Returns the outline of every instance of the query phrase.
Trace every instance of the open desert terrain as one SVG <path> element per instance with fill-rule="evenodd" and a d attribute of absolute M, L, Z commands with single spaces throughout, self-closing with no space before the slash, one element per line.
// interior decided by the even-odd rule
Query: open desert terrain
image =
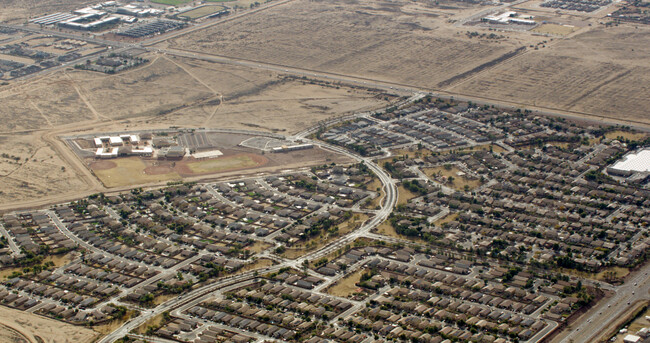
<path fill-rule="evenodd" d="M 58 343 L 91 342 L 97 336 L 97 332 L 82 327 L 64 323 L 22 311 L 8 308 L 4 306 L 0 308 L 0 341 L 5 342 L 28 343 Z"/>
<path fill-rule="evenodd" d="M 479 74 L 448 89 L 453 92 L 523 103 L 562 110 L 574 111 L 648 123 L 647 109 L 650 105 L 649 91 L 650 73 L 647 57 L 650 52 L 650 28 L 641 26 L 635 27 L 625 25 L 611 28 L 598 27 L 566 39 L 557 39 L 544 48 L 529 51 Z"/>
<path fill-rule="evenodd" d="M 0 194 L 0 203 L 10 205 L 23 201 L 40 201 L 47 196 L 101 191 L 102 186 L 80 163 L 56 137 L 60 134 L 74 132 L 167 128 L 171 126 L 229 128 L 268 131 L 286 134 L 294 133 L 327 118 L 382 107 L 388 104 L 385 97 L 369 90 L 315 83 L 308 80 L 299 80 L 274 73 L 234 66 L 155 54 L 146 57 L 151 61 L 138 68 L 114 75 L 70 69 L 61 70 L 46 76 L 0 86 L 0 132 L 2 152 L 6 154 L 0 158 L 0 178 L 5 186 Z"/>
<path fill-rule="evenodd" d="M 314 1 L 298 0 L 266 10 L 256 15 L 236 19 L 159 44 L 163 46 L 268 63 L 419 87 L 430 90 L 522 105 L 648 123 L 644 110 L 648 105 L 648 71 L 647 57 L 650 44 L 650 28 L 640 25 L 605 26 L 599 15 L 576 12 L 566 15 L 543 9 L 536 3 L 527 7 L 525 3 L 518 6 L 548 23 L 531 32 L 490 30 L 458 23 L 485 8 L 452 4 L 438 5 L 428 2 L 359 0 L 355 1 Z M 469 31 L 488 34 L 496 32 L 498 39 L 469 38 Z"/>

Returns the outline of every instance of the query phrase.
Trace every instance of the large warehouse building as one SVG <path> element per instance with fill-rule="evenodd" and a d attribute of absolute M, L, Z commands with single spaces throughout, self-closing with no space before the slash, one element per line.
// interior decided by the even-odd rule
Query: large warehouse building
<path fill-rule="evenodd" d="M 650 173 L 650 148 L 645 148 L 637 152 L 627 154 L 623 158 L 607 169 L 607 171 L 609 174 L 621 176 L 629 176 L 636 173 Z"/>

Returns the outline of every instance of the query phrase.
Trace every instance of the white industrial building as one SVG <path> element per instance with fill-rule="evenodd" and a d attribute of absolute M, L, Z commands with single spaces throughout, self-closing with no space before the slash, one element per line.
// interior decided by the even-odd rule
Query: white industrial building
<path fill-rule="evenodd" d="M 607 169 L 607 173 L 614 175 L 627 176 L 631 175 L 635 173 L 650 173 L 650 148 L 645 148 L 637 152 L 631 153 L 626 155 L 619 161 Z"/>
<path fill-rule="evenodd" d="M 113 148 L 97 148 L 95 155 L 96 158 L 105 159 L 113 158 L 117 158 L 119 153 L 119 148 L 115 147 L 111 147 Z"/>
<path fill-rule="evenodd" d="M 623 342 L 626 343 L 638 343 L 642 342 L 642 338 L 641 337 L 636 335 L 628 334 L 628 335 L 624 337 Z"/>
<path fill-rule="evenodd" d="M 151 157 L 153 154 L 153 149 L 150 147 L 144 147 L 136 148 L 121 146 L 123 147 L 117 147 L 97 148 L 95 155 L 96 158 L 103 159 L 116 158 L 120 156 L 130 156 Z"/>
<path fill-rule="evenodd" d="M 276 153 L 287 152 L 301 150 L 309 149 L 313 148 L 313 144 L 298 144 L 300 145 L 287 146 L 275 147 L 271 149 L 271 152 Z"/>
<path fill-rule="evenodd" d="M 533 25 L 538 24 L 533 20 L 517 18 L 517 12 L 512 11 L 508 11 L 503 13 L 495 15 L 490 15 L 482 18 L 482 22 L 483 21 L 493 24 L 514 24 Z"/>
<path fill-rule="evenodd" d="M 95 137 L 94 140 L 95 147 L 99 148 L 104 146 L 104 144 L 108 144 L 115 147 L 123 146 L 125 142 L 129 142 L 132 145 L 136 145 L 140 143 L 140 138 L 136 135 L 132 135 L 124 134 L 126 135 L 112 136 L 107 136 Z"/>

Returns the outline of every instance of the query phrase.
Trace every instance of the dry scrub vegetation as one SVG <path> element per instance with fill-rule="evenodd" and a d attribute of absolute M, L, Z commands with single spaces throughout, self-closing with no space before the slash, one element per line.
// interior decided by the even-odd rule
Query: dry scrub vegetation
<path fill-rule="evenodd" d="M 23 23 L 26 19 L 56 12 L 63 12 L 78 8 L 85 5 L 96 4 L 98 1 L 80 0 L 35 0 L 31 1 L 19 0 L 2 0 L 0 3 L 2 6 L 2 11 L 0 11 L 0 21 L 14 23 Z"/>
<path fill-rule="evenodd" d="M 621 26 L 610 28 L 595 28 L 589 31 L 558 42 L 538 51 L 531 50 L 488 71 L 471 80 L 451 88 L 452 91 L 534 105 L 595 114 L 621 119 L 629 119 L 648 123 L 647 109 L 650 105 L 650 66 L 647 57 L 650 52 L 650 28 L 642 27 Z"/>
<path fill-rule="evenodd" d="M 386 106 L 386 101 L 376 94 L 360 89 L 311 84 L 307 81 L 288 79 L 281 75 L 221 64 L 156 55 L 148 56 L 151 62 L 139 68 L 113 75 L 67 69 L 39 78 L 0 87 L 0 151 L 4 153 L 0 159 L 0 182 L 4 186 L 0 193 L 0 205 L 45 198 L 52 195 L 61 195 L 84 191 L 103 191 L 85 186 L 69 157 L 64 160 L 45 139 L 48 135 L 51 143 L 56 134 L 162 128 L 170 126 L 232 128 L 294 133 L 329 117 Z"/>
<path fill-rule="evenodd" d="M 84 342 L 91 342 L 97 335 L 97 333 L 89 329 L 79 326 L 64 323 L 22 311 L 0 306 L 0 341 L 7 342 L 33 343 L 42 342 L 61 343 Z M 14 335 L 10 335 L 7 331 L 11 331 Z"/>
<path fill-rule="evenodd" d="M 492 33 L 483 27 L 456 26 L 455 22 L 481 10 L 462 8 L 450 9 L 430 3 L 415 3 L 411 1 L 345 0 L 323 1 L 297 0 L 250 16 L 246 16 L 177 38 L 164 44 L 172 47 L 303 68 L 406 84 L 511 103 L 606 116 L 612 118 L 649 122 L 645 111 L 649 106 L 650 66 L 647 59 L 650 47 L 650 28 L 625 24 L 606 28 L 600 23 L 603 19 L 585 16 L 575 32 L 549 37 L 528 32 L 503 32 L 504 39 L 469 38 L 465 33 L 469 30 L 487 34 Z M 507 54 L 523 47 L 527 48 L 511 57 Z"/>
<path fill-rule="evenodd" d="M 287 5 L 278 6 L 255 15 L 240 18 L 177 38 L 170 45 L 174 47 L 304 68 L 334 72 L 432 87 L 440 82 L 511 51 L 524 44 L 515 40 L 508 42 L 471 40 L 445 21 L 457 14 L 459 10 L 444 10 L 421 3 L 416 5 L 411 1 L 396 1 L 392 2 L 368 0 L 350 1 L 319 1 L 297 0 Z"/>

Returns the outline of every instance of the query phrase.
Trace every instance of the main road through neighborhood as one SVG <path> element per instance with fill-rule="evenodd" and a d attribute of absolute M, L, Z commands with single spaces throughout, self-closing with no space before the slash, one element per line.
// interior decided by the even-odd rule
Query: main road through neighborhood
<path fill-rule="evenodd" d="M 300 268 L 304 261 L 311 261 L 322 257 L 352 242 L 356 239 L 365 236 L 374 228 L 380 224 L 389 216 L 397 201 L 398 193 L 396 183 L 390 176 L 371 159 L 361 157 L 342 148 L 321 142 L 311 141 L 305 138 L 300 138 L 312 143 L 345 155 L 365 164 L 371 170 L 375 173 L 380 180 L 386 194 L 379 210 L 374 217 L 367 221 L 358 229 L 300 258 L 292 260 L 285 260 L 281 263 L 265 270 L 265 272 L 273 272 L 285 267 Z M 99 343 L 110 343 L 126 335 L 131 331 L 144 323 L 148 320 L 166 311 L 170 311 L 207 296 L 218 289 L 255 278 L 257 274 L 254 270 L 235 276 L 231 276 L 223 278 L 214 283 L 209 284 L 194 290 L 160 305 L 153 309 L 144 312 L 132 319 L 116 330 L 101 339 Z"/>
<path fill-rule="evenodd" d="M 346 75 L 226 56 L 222 56 L 195 51 L 157 47 L 154 44 L 214 25 L 275 6 L 284 5 L 292 0 L 283 0 L 264 5 L 255 10 L 239 13 L 223 20 L 208 21 L 185 29 L 136 43 L 114 42 L 77 34 L 16 25 L 0 24 L 0 27 L 8 27 L 43 34 L 83 40 L 111 46 L 115 48 L 106 53 L 136 48 L 157 53 L 247 67 L 303 77 L 311 77 L 340 82 L 393 91 L 404 94 L 436 91 L 434 95 L 443 98 L 454 98 L 460 100 L 470 100 L 476 103 L 516 108 L 524 105 L 498 99 L 480 98 L 448 93 L 438 90 L 425 89 L 415 85 L 378 80 L 352 75 Z M 600 334 L 638 302 L 649 299 L 650 281 L 649 273 L 650 265 L 646 265 L 643 269 L 631 276 L 625 285 L 613 288 L 615 295 L 606 302 L 600 303 L 582 318 L 579 324 L 571 327 L 560 339 L 564 341 L 583 342 L 591 342 Z M 353 154 L 345 149 L 320 142 L 311 141 L 306 138 L 309 129 L 290 138 L 299 139 L 348 156 L 366 164 L 379 178 L 386 194 L 380 210 L 358 229 L 303 257 L 293 260 L 285 260 L 267 271 L 276 271 L 284 267 L 300 267 L 304 261 L 318 259 L 352 242 L 358 238 L 370 235 L 370 231 L 388 217 L 397 202 L 397 191 L 396 182 L 372 160 Z M 223 278 L 214 283 L 201 287 L 169 301 L 132 319 L 114 332 L 102 338 L 99 342 L 106 343 L 115 341 L 160 313 L 178 308 L 223 287 L 255 278 L 254 270 L 239 275 Z M 585 119 L 585 116 L 600 117 L 596 115 L 558 109 L 527 106 L 541 114 Z M 647 123 L 624 121 L 641 129 L 648 130 Z M 46 73 L 69 66 L 68 64 L 42 71 Z M 602 118 L 621 123 L 621 120 L 600 116 Z M 94 56 L 72 62 L 80 63 Z"/>

